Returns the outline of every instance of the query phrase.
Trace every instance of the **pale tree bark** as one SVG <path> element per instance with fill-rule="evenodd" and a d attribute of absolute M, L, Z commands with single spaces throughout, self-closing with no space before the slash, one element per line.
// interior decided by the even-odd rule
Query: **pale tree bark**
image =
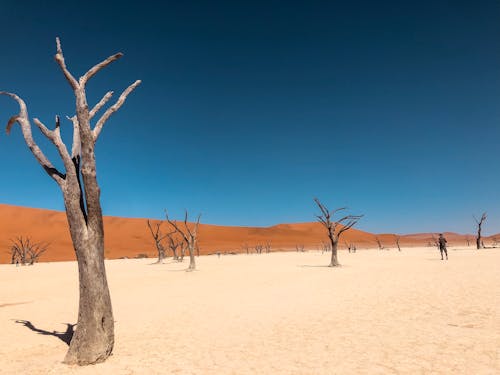
<path fill-rule="evenodd" d="M 95 144 L 105 123 L 123 104 L 127 97 L 141 82 L 137 81 L 128 87 L 113 106 L 109 107 L 97 122 L 95 128 L 91 129 L 91 120 L 111 97 L 112 93 L 107 93 L 96 106 L 89 110 L 86 94 L 86 83 L 99 71 L 122 56 L 121 53 L 113 55 L 95 66 L 77 80 L 68 70 L 58 37 L 56 41 L 57 49 L 55 59 L 66 79 L 72 88 L 76 101 L 76 115 L 70 118 L 73 124 L 73 143 L 70 155 L 61 137 L 59 116 L 56 116 L 55 130 L 50 130 L 37 118 L 32 120 L 40 130 L 55 146 L 63 163 L 65 173 L 60 172 L 47 158 L 32 137 L 31 126 L 25 102 L 15 94 L 4 92 L 0 94 L 7 95 L 16 100 L 20 107 L 20 113 L 8 120 L 7 129 L 8 133 L 16 122 L 20 125 L 24 140 L 34 156 L 47 173 L 59 186 L 62 192 L 70 234 L 78 263 L 79 277 L 79 306 L 77 326 L 64 361 L 68 364 L 87 365 L 105 361 L 112 352 L 114 344 L 114 323 L 110 296 L 104 262 L 104 234 L 99 186 L 96 177 Z"/>
<path fill-rule="evenodd" d="M 167 222 L 171 225 L 174 230 L 179 234 L 184 241 L 185 245 L 188 250 L 190 258 L 190 262 L 187 271 L 193 271 L 196 269 L 195 252 L 198 246 L 198 230 L 201 214 L 197 218 L 196 222 L 190 227 L 188 223 L 188 213 L 189 212 L 185 211 L 184 226 L 180 227 L 174 219 L 174 221 L 170 220 L 167 212 L 165 213 Z"/>
<path fill-rule="evenodd" d="M 147 220 L 147 224 L 151 234 L 155 243 L 155 246 L 157 250 L 158 255 L 158 259 L 156 263 L 161 264 L 162 264 L 164 259 L 165 259 L 166 255 L 164 247 L 162 243 L 163 239 L 167 237 L 168 235 L 169 234 L 162 235 L 161 230 L 161 225 L 164 224 L 160 221 L 154 224 L 154 229 L 151 224 L 150 220 Z"/>
<path fill-rule="evenodd" d="M 482 241 L 482 226 L 485 221 L 487 217 L 486 212 L 483 212 L 479 220 L 474 215 L 474 219 L 477 225 L 476 247 L 478 249 L 484 248 L 484 245 Z"/>
<path fill-rule="evenodd" d="M 332 221 L 334 215 L 338 212 L 346 209 L 346 207 L 335 209 L 331 211 L 316 198 L 314 200 L 322 213 L 316 216 L 318 220 L 327 230 L 328 238 L 329 238 L 332 252 L 331 256 L 330 267 L 336 267 L 340 266 L 337 255 L 338 243 L 343 233 L 353 227 L 364 215 L 347 215 L 336 221 Z"/>

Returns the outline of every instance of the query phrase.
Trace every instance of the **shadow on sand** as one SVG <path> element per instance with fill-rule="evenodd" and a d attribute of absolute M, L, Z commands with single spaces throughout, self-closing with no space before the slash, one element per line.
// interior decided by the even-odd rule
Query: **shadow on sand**
<path fill-rule="evenodd" d="M 16 320 L 15 323 L 21 324 L 33 331 L 38 333 L 42 335 L 47 335 L 56 337 L 65 343 L 69 346 L 74 333 L 74 328 L 76 324 L 65 323 L 67 327 L 65 332 L 49 331 L 44 330 L 36 327 L 29 321 L 23 320 Z"/>

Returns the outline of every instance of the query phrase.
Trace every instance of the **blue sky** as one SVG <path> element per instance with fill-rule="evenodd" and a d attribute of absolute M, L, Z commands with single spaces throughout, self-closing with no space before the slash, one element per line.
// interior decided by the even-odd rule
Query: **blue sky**
<path fill-rule="evenodd" d="M 279 223 L 313 221 L 316 210 L 312 199 L 316 196 L 331 208 L 348 205 L 354 213 L 366 214 L 358 228 L 374 232 L 473 231 L 472 215 L 487 211 L 486 233 L 500 233 L 500 3 L 496 1 L 435 1 L 234 1 L 134 2 L 86 2 L 76 3 L 2 1 L 0 19 L 4 31 L 0 40 L 0 89 L 14 91 L 26 100 L 31 115 L 50 123 L 54 115 L 73 115 L 73 94 L 54 61 L 56 35 L 61 37 L 68 67 L 76 76 L 112 53 L 122 51 L 126 56 L 94 77 L 87 90 L 90 103 L 96 102 L 109 89 L 118 93 L 138 78 L 144 81 L 104 129 L 97 147 L 98 176 L 102 191 L 104 214 L 129 217 L 161 217 L 165 207 L 176 217 L 186 208 L 193 213 L 201 212 L 207 224 L 266 226 Z M 18 128 L 9 137 L 0 132 L 0 156 L 3 161 L 0 202 L 41 208 L 64 209 L 58 186 L 45 175 L 25 146 Z M 0 98 L 0 122 L 5 123 L 18 109 L 8 98 Z M 38 142 L 57 165 L 57 153 L 34 129 Z M 70 136 L 71 125 L 66 122 L 62 129 Z"/>

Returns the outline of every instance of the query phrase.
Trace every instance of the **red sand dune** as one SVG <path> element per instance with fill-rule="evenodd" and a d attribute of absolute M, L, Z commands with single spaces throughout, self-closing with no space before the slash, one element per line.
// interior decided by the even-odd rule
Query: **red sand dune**
<path fill-rule="evenodd" d="M 253 247 L 257 244 L 271 243 L 272 251 L 295 249 L 296 244 L 302 244 L 307 249 L 320 249 L 322 241 L 326 241 L 325 231 L 319 223 L 281 224 L 269 227 L 240 227 L 200 224 L 199 232 L 200 254 L 209 254 L 217 251 L 226 252 L 243 252 L 243 244 L 248 244 L 250 251 L 255 252 Z M 10 261 L 8 253 L 12 239 L 18 236 L 30 236 L 33 241 L 50 243 L 50 247 L 40 259 L 42 261 L 55 261 L 74 260 L 75 258 L 64 212 L 22 207 L 0 204 L 0 263 L 6 263 Z M 108 260 L 123 257 L 134 257 L 142 253 L 155 257 L 155 247 L 146 224 L 146 219 L 111 217 L 105 217 L 105 255 Z M 356 229 L 352 229 L 343 235 L 340 248 L 345 248 L 346 243 L 354 243 L 358 249 L 367 248 L 377 248 L 376 235 Z M 400 246 L 424 246 L 432 241 L 432 233 L 421 234 L 401 235 Z M 445 233 L 451 244 L 466 246 L 466 236 L 454 233 Z M 384 247 L 395 248 L 395 234 L 380 234 L 378 236 Z M 473 236 L 469 236 L 473 246 Z"/>

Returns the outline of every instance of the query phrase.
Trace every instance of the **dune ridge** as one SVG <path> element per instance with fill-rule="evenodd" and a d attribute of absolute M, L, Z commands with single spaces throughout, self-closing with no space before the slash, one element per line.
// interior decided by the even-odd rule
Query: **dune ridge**
<path fill-rule="evenodd" d="M 271 242 L 272 251 L 287 250 L 294 250 L 297 244 L 304 245 L 306 249 L 320 249 L 322 241 L 327 241 L 324 229 L 317 222 L 304 222 L 306 223 L 279 224 L 268 227 L 250 227 L 214 225 L 201 223 L 199 231 L 200 254 L 209 254 L 217 251 L 226 252 L 244 252 L 243 244 L 247 244 L 251 252 L 255 251 L 253 245 Z M 0 263 L 10 262 L 8 251 L 12 239 L 18 236 L 30 236 L 34 241 L 50 243 L 49 249 L 39 260 L 43 262 L 76 260 L 75 258 L 64 212 L 59 211 L 0 204 Z M 134 258 L 139 254 L 146 254 L 151 257 L 155 256 L 154 243 L 148 231 L 145 218 L 128 218 L 104 216 L 105 234 L 105 256 L 108 260 L 124 257 Z M 369 248 L 377 248 L 376 236 L 386 248 L 395 248 L 395 234 L 375 234 L 356 229 L 352 229 L 343 235 L 340 245 L 341 250 L 349 243 L 355 244 L 358 249 Z M 432 241 L 432 233 L 400 235 L 400 244 L 405 247 L 426 246 Z M 466 246 L 466 237 L 470 237 L 470 246 L 474 244 L 474 236 L 454 233 L 445 233 L 450 243 L 456 246 Z M 485 237 L 485 243 L 490 243 L 495 236 Z"/>

